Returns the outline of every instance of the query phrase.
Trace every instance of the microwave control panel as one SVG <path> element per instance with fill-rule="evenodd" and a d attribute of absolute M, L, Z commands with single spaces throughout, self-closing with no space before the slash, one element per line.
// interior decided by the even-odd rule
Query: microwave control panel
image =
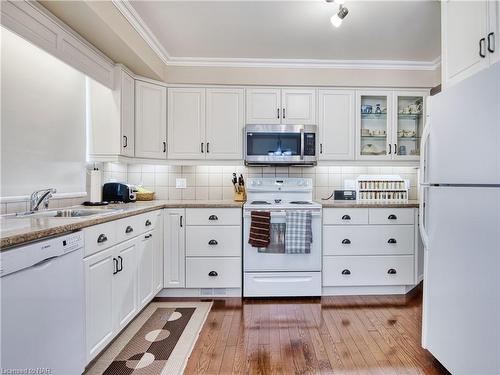
<path fill-rule="evenodd" d="M 305 133 L 304 136 L 304 155 L 307 156 L 315 156 L 316 152 L 316 144 L 315 133 Z"/>

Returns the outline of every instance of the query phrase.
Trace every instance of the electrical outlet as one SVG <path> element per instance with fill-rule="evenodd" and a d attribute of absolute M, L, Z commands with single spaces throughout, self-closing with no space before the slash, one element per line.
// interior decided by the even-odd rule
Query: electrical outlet
<path fill-rule="evenodd" d="M 176 178 L 176 188 L 179 189 L 185 189 L 187 186 L 186 179 L 184 178 Z"/>

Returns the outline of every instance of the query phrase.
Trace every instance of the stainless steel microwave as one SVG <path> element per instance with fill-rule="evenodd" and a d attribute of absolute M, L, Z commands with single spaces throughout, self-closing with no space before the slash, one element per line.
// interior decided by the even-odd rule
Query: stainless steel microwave
<path fill-rule="evenodd" d="M 245 165 L 316 165 L 317 161 L 317 125 L 246 125 L 245 130 Z"/>

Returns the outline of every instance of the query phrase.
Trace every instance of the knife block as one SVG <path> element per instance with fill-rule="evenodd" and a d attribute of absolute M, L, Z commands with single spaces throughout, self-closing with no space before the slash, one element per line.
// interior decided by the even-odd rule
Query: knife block
<path fill-rule="evenodd" d="M 239 202 L 245 202 L 246 200 L 246 192 L 244 187 L 240 187 L 241 191 L 239 192 L 235 192 L 234 197 L 234 201 Z"/>

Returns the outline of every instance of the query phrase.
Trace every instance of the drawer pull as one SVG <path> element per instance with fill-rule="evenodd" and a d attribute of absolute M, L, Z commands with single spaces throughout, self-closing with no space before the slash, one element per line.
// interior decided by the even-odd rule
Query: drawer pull
<path fill-rule="evenodd" d="M 342 244 L 351 244 L 351 241 L 348 239 L 343 239 L 342 242 Z"/>
<path fill-rule="evenodd" d="M 396 244 L 397 243 L 396 239 L 392 238 L 391 237 L 388 241 L 389 244 Z"/>
<path fill-rule="evenodd" d="M 342 220 L 351 220 L 351 217 L 348 215 L 343 215 L 342 218 Z"/>
<path fill-rule="evenodd" d="M 218 273 L 215 271 L 211 271 L 207 274 L 209 275 L 207 276 L 214 277 L 218 276 Z"/>
<path fill-rule="evenodd" d="M 392 214 L 388 216 L 388 219 L 391 220 L 397 220 L 397 216 L 393 214 Z"/>
<path fill-rule="evenodd" d="M 98 236 L 97 243 L 103 243 L 107 241 L 108 239 L 106 235 L 105 234 L 101 234 Z"/>
<path fill-rule="evenodd" d="M 129 233 L 133 232 L 133 228 L 131 226 L 127 226 L 125 232 L 126 233 L 128 234 Z"/>
<path fill-rule="evenodd" d="M 152 234 L 149 234 L 147 235 L 143 238 L 148 239 L 152 237 Z"/>
<path fill-rule="evenodd" d="M 351 274 L 350 270 L 346 269 L 345 268 L 342 272 L 342 275 L 349 275 Z"/>
<path fill-rule="evenodd" d="M 394 269 L 392 268 L 390 269 L 389 269 L 387 273 L 392 275 L 397 273 L 398 272 Z"/>
<path fill-rule="evenodd" d="M 211 240 L 207 243 L 210 245 L 216 245 L 219 243 L 214 239 Z"/>
<path fill-rule="evenodd" d="M 146 227 L 151 226 L 152 223 L 151 222 L 148 218 L 145 223 L 145 225 Z"/>
<path fill-rule="evenodd" d="M 218 217 L 215 215 L 210 215 L 209 218 L 209 220 L 214 221 L 218 220 Z"/>

